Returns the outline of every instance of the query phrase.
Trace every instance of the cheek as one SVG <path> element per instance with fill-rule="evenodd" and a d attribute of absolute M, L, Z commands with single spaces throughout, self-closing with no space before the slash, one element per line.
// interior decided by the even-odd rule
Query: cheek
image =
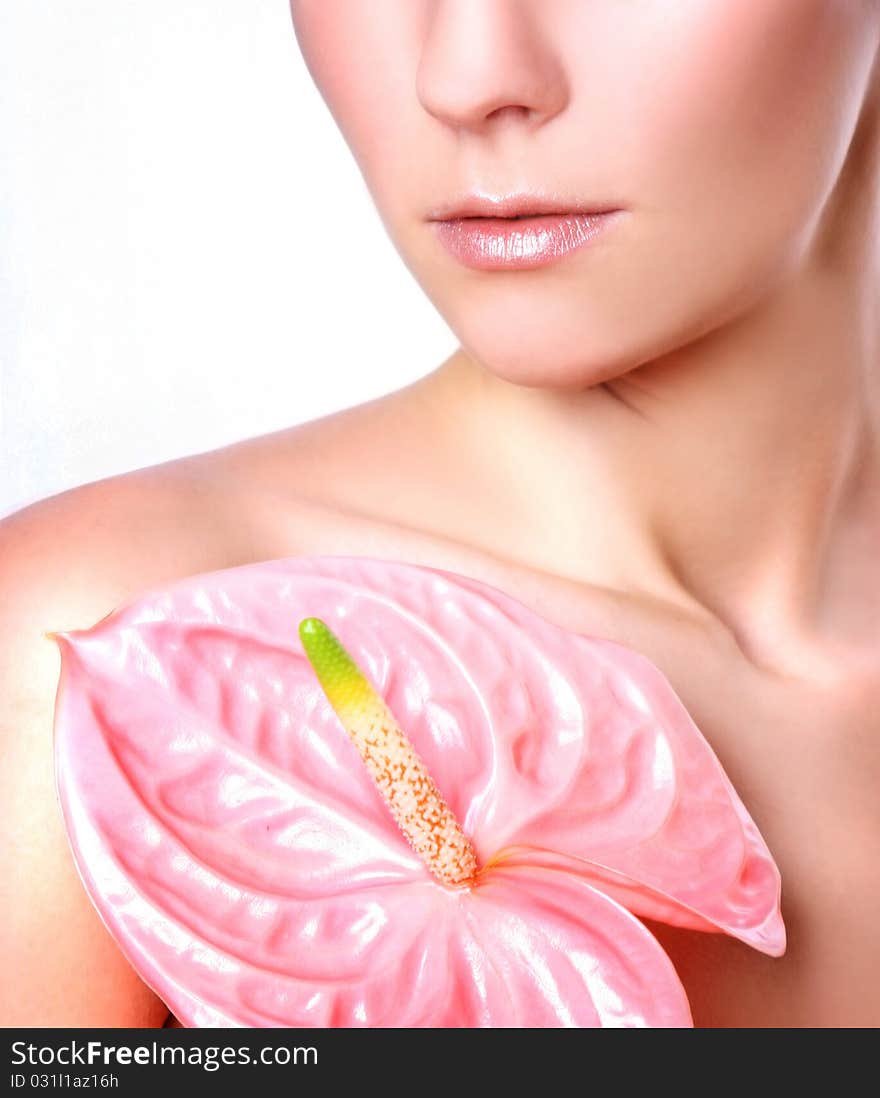
<path fill-rule="evenodd" d="M 867 33 L 863 7 L 848 0 L 762 0 L 756 4 L 739 0 L 690 0 L 679 7 L 679 20 L 657 34 L 654 50 L 647 50 L 629 106 L 631 126 L 621 168 L 635 180 L 636 203 L 644 192 L 647 214 L 656 214 L 658 228 L 668 225 L 682 232 L 682 252 L 687 240 L 716 256 L 755 260 L 774 252 L 782 262 L 797 258 L 840 171 L 853 130 L 875 47 L 874 36 Z"/>
<path fill-rule="evenodd" d="M 298 42 L 307 66 L 371 191 L 381 190 L 384 181 L 404 180 L 397 166 L 406 164 L 420 117 L 415 87 L 418 58 L 417 48 L 426 11 L 424 4 L 413 0 L 291 0 Z"/>

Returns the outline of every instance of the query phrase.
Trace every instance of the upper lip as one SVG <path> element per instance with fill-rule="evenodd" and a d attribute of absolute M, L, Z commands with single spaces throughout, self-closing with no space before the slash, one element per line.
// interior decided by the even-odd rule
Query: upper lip
<path fill-rule="evenodd" d="M 606 205 L 577 203 L 528 193 L 520 193 L 497 198 L 485 195 L 468 195 L 459 200 L 434 207 L 428 214 L 428 220 L 450 220 L 475 217 L 513 218 L 517 217 L 577 213 L 583 214 L 609 212 L 616 207 Z"/>

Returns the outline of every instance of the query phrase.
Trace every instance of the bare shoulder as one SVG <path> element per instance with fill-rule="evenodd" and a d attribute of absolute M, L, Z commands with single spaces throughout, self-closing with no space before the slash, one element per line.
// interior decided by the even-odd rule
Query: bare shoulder
<path fill-rule="evenodd" d="M 64 491 L 23 508 L 0 520 L 0 617 L 8 642 L 0 654 L 0 670 L 16 690 L 31 691 L 41 670 L 54 670 L 51 645 L 41 639 L 43 630 L 88 627 L 138 590 L 204 568 L 217 567 L 232 545 L 217 536 L 220 524 L 191 468 L 173 463 L 108 478 Z M 13 675 L 26 654 L 32 663 L 28 678 Z"/>
<path fill-rule="evenodd" d="M 28 583 L 27 599 L 31 606 L 35 595 L 55 595 L 54 578 L 60 580 L 73 612 L 81 599 L 88 603 L 94 598 L 94 581 L 99 580 L 111 596 L 114 585 L 126 585 L 132 573 L 137 574 L 141 568 L 164 570 L 176 555 L 177 539 L 156 559 L 155 550 L 162 545 L 195 494 L 182 471 L 158 475 L 150 469 L 97 481 L 50 496 L 5 517 L 0 523 L 0 541 L 6 585 L 10 585 L 10 568 L 18 581 Z"/>

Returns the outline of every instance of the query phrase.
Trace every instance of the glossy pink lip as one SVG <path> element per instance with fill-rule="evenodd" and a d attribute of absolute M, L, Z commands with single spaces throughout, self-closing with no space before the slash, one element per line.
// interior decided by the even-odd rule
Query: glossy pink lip
<path fill-rule="evenodd" d="M 522 194 L 498 199 L 472 195 L 454 206 L 438 207 L 429 216 L 439 240 L 454 257 L 467 266 L 482 270 L 531 268 L 544 265 L 571 253 L 595 239 L 620 210 L 615 208 L 593 209 L 565 208 L 564 204 L 534 195 Z"/>
<path fill-rule="evenodd" d="M 614 214 L 610 212 L 591 214 L 556 214 L 522 218 L 465 218 L 434 222 L 438 238 L 452 255 L 467 266 L 479 269 L 519 269 L 541 266 L 565 256 L 595 239 Z"/>

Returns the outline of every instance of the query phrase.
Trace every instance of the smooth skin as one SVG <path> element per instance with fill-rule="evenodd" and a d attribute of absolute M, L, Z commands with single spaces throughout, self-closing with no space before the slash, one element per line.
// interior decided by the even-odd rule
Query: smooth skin
<path fill-rule="evenodd" d="M 0 522 L 0 624 L 8 641 L 0 658 L 3 826 L 2 1022 L 40 1025 L 157 1025 L 168 1011 L 131 971 L 91 910 L 69 858 L 52 788 L 51 719 L 60 661 L 41 631 L 88 626 L 134 593 L 195 572 L 305 553 L 372 554 L 446 567 L 497 585 L 564 626 L 633 645 L 663 670 L 719 756 L 780 865 L 789 947 L 783 959 L 768 958 L 727 937 L 650 925 L 677 964 L 699 1026 L 880 1025 L 880 881 L 875 864 L 880 834 L 880 312 L 880 0 L 595 0 L 292 0 L 293 25 L 306 61 L 353 154 L 400 256 L 459 338 L 460 349 L 419 381 L 379 399 L 293 428 L 63 492 Z M 474 271 L 460 266 L 439 246 L 425 217 L 432 207 L 478 188 L 493 193 L 531 187 L 626 210 L 612 234 L 550 266 L 524 271 Z M 370 347 L 359 365 L 368 370 L 383 349 Z"/>

